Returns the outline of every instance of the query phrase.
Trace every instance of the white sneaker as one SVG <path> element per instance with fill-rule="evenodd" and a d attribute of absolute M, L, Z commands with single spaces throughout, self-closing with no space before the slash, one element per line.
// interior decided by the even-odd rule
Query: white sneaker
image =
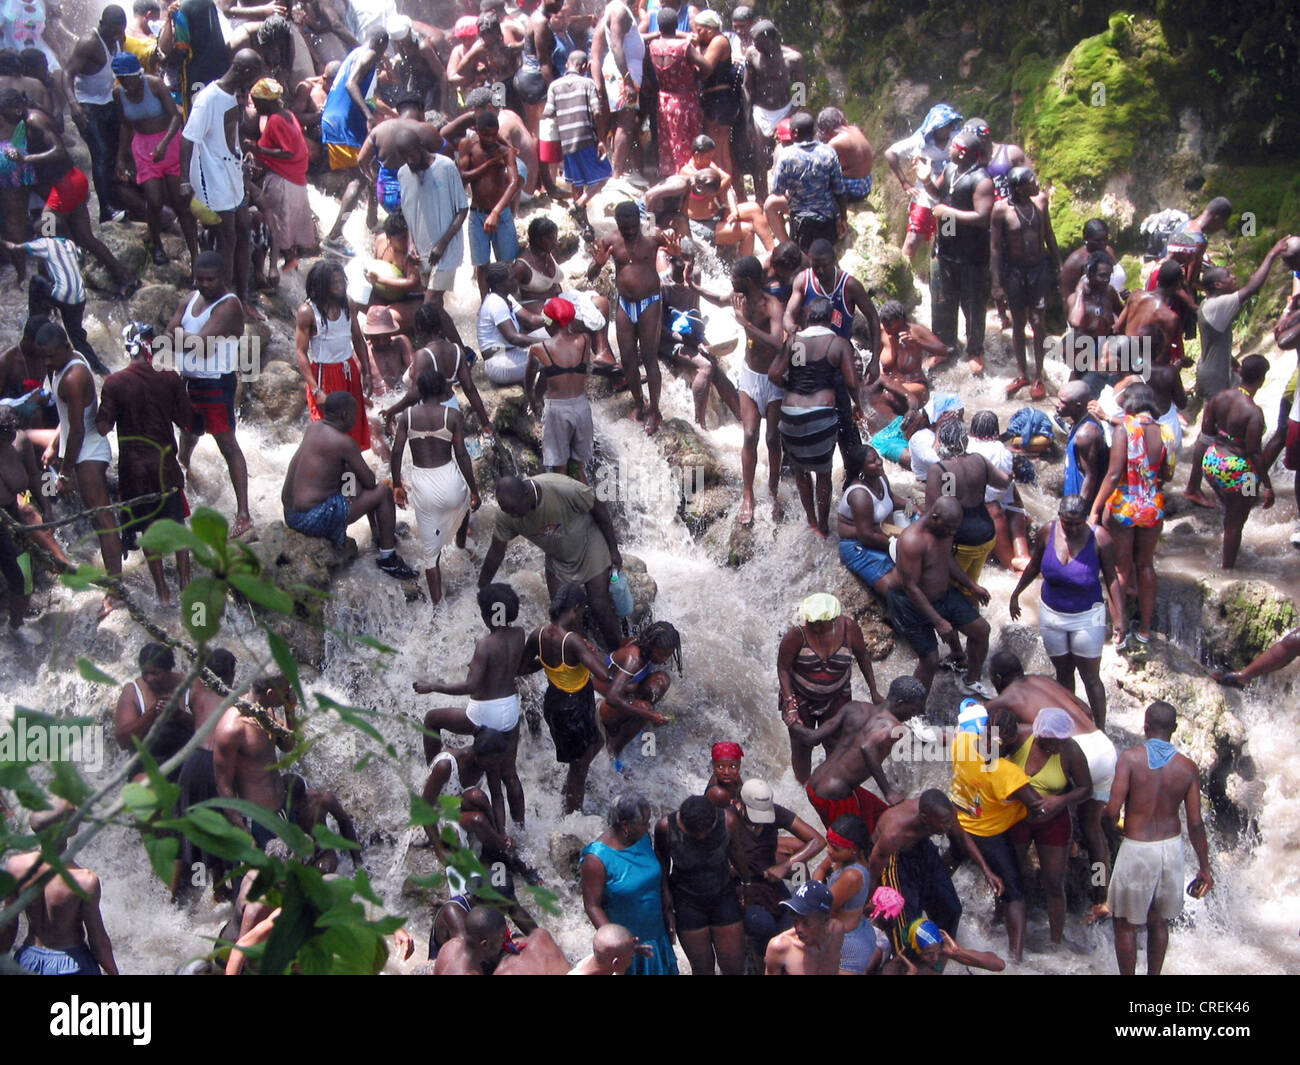
<path fill-rule="evenodd" d="M 959 678 L 957 686 L 961 692 L 971 695 L 976 696 L 985 701 L 989 701 L 997 698 L 997 693 L 981 681 L 968 682 Z"/>

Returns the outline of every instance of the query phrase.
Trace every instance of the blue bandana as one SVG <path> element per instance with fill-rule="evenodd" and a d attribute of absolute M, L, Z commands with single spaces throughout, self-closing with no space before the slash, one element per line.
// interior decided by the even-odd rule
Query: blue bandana
<path fill-rule="evenodd" d="M 1174 756 L 1177 752 L 1173 744 L 1165 740 L 1153 739 L 1147 739 L 1145 744 L 1149 769 L 1157 770 L 1165 766 Z"/>
<path fill-rule="evenodd" d="M 962 123 L 962 117 L 956 110 L 946 103 L 941 103 L 932 107 L 916 132 L 928 140 L 932 140 L 932 134 L 937 130 L 955 123 Z"/>

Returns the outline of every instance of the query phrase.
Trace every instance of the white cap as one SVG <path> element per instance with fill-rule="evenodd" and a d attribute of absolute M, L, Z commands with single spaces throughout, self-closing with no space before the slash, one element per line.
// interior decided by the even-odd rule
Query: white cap
<path fill-rule="evenodd" d="M 407 15 L 395 14 L 388 20 L 386 28 L 390 40 L 395 41 L 405 40 L 410 36 L 412 29 L 412 21 Z"/>
<path fill-rule="evenodd" d="M 774 822 L 776 818 L 773 794 L 771 786 L 762 780 L 754 779 L 745 782 L 741 790 L 741 800 L 746 809 L 749 820 L 756 824 L 769 824 Z"/>

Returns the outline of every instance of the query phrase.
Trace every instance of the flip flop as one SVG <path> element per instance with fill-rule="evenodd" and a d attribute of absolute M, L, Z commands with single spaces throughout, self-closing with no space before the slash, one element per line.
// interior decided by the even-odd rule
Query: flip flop
<path fill-rule="evenodd" d="M 1023 377 L 1019 377 L 1006 387 L 1005 394 L 1008 399 L 1015 395 L 1019 391 L 1031 383 L 1029 380 Z"/>

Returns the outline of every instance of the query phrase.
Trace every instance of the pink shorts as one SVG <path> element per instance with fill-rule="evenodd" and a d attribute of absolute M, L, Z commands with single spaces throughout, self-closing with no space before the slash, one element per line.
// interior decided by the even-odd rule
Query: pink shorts
<path fill-rule="evenodd" d="M 175 136 L 168 146 L 165 156 L 161 162 L 155 162 L 153 156 L 155 150 L 167 134 L 167 129 L 154 134 L 135 133 L 131 146 L 135 163 L 137 184 L 141 185 L 152 179 L 161 178 L 171 175 L 180 176 L 180 135 Z"/>

